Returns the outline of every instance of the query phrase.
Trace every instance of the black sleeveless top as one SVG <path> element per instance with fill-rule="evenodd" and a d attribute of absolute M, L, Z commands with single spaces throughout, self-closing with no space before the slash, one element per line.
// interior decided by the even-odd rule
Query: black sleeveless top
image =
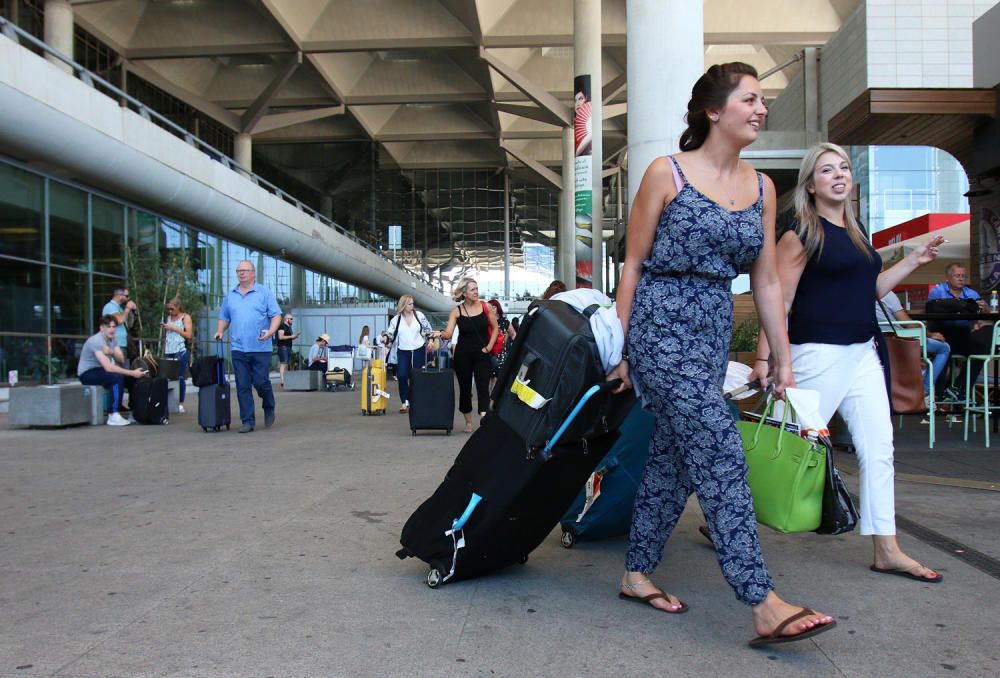
<path fill-rule="evenodd" d="M 459 316 L 457 322 L 459 336 L 456 350 L 481 352 L 488 342 L 490 331 L 488 317 L 485 309 L 479 315 L 469 316 L 464 313 L 464 301 L 459 307 Z"/>
<path fill-rule="evenodd" d="M 798 284 L 788 319 L 788 335 L 791 344 L 818 343 L 845 345 L 865 342 L 872 339 L 875 333 L 876 282 L 882 266 L 881 257 L 868 245 L 870 258 L 860 251 L 850 239 L 847 231 L 821 218 L 825 236 L 822 250 L 808 259 Z M 778 238 L 796 226 L 794 222 L 778 234 Z"/>

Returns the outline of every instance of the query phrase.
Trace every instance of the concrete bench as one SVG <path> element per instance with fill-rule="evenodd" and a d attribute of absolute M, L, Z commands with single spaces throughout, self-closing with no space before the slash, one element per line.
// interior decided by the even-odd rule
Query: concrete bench
<path fill-rule="evenodd" d="M 103 412 L 104 387 L 83 385 L 79 383 L 10 388 L 9 399 L 8 426 L 13 427 L 62 427 L 80 424 L 103 423 L 105 419 Z"/>
<path fill-rule="evenodd" d="M 306 391 L 316 391 L 320 389 L 323 381 L 324 373 L 316 370 L 299 370 L 295 371 L 286 371 L 285 376 L 285 390 Z"/>

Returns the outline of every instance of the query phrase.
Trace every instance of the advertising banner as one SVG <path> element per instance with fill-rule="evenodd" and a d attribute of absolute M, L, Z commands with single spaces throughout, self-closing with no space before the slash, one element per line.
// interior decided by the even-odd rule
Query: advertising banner
<path fill-rule="evenodd" d="M 576 287 L 592 287 L 592 232 L 593 198 L 592 129 L 591 75 L 577 75 L 574 79 L 574 106 L 575 112 L 574 129 L 575 183 L 575 235 Z"/>

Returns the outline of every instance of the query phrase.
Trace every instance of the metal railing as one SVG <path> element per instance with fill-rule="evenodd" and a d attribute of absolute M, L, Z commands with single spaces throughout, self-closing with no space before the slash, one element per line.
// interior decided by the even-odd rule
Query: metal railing
<path fill-rule="evenodd" d="M 70 67 L 77 78 L 109 98 L 117 98 L 120 106 L 129 108 L 148 121 L 154 122 L 231 170 L 241 174 L 260 187 L 358 244 L 415 279 L 431 284 L 428 278 L 396 263 L 382 251 L 265 179 L 255 174 L 234 159 L 194 135 L 98 75 L 89 71 L 68 57 L 14 24 L 4 17 L 0 17 L 0 33 L 23 47 L 22 40 Z"/>

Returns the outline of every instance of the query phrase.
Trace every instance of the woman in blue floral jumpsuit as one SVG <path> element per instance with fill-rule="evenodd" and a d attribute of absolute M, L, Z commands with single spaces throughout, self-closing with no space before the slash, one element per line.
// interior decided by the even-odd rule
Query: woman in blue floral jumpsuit
<path fill-rule="evenodd" d="M 647 168 L 634 201 L 628 228 L 627 254 L 617 297 L 618 314 L 626 331 L 626 356 L 610 375 L 636 386 L 645 406 L 657 416 L 649 457 L 636 500 L 620 597 L 668 613 L 686 612 L 687 605 L 657 588 L 647 577 L 660 563 L 666 542 L 692 492 L 696 493 L 710 530 L 722 571 L 740 601 L 752 606 L 757 645 L 803 639 L 834 627 L 834 618 L 783 602 L 776 594 L 762 558 L 740 436 L 721 392 L 732 326 L 731 280 L 748 269 L 759 317 L 772 346 L 777 391 L 793 385 L 780 286 L 775 268 L 774 234 L 775 194 L 772 182 L 739 159 L 740 150 L 754 141 L 767 113 L 755 70 L 746 64 L 732 63 L 710 68 L 694 86 L 680 145 L 683 152 L 672 158 L 658 158 Z"/>

